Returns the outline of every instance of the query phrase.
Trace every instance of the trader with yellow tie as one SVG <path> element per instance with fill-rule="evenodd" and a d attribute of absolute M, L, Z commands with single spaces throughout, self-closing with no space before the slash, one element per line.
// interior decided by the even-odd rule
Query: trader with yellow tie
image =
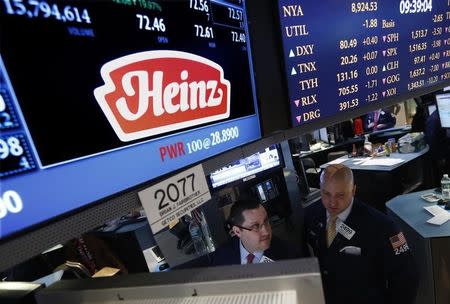
<path fill-rule="evenodd" d="M 354 198 L 356 187 L 351 169 L 341 164 L 328 166 L 322 173 L 320 180 L 321 194 L 321 201 L 305 209 L 305 222 L 306 240 L 314 253 L 319 259 L 327 304 L 339 303 L 352 304 L 381 303 L 386 304 L 400 303 L 405 304 L 414 302 L 418 283 L 415 268 L 407 242 L 403 234 L 389 217 Z"/>

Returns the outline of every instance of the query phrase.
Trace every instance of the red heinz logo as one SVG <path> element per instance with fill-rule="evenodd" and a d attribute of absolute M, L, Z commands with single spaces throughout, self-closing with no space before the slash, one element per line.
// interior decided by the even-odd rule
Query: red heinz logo
<path fill-rule="evenodd" d="M 205 58 L 188 53 L 175 51 L 148 51 L 125 56 L 106 63 L 100 71 L 105 84 L 95 89 L 94 94 L 97 101 L 120 140 L 129 141 L 147 137 L 201 124 L 228 118 L 230 114 L 230 82 L 224 78 L 224 72 L 221 66 Z"/>

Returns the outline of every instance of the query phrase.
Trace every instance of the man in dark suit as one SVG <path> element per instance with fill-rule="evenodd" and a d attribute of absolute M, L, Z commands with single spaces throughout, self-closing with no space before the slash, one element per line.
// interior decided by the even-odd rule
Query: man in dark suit
<path fill-rule="evenodd" d="M 251 199 L 246 199 L 235 202 L 231 209 L 229 219 L 229 223 L 235 235 L 233 238 L 224 245 L 218 248 L 212 255 L 212 266 L 269 262 L 284 259 L 293 259 L 299 257 L 298 251 L 292 246 L 277 238 L 272 236 L 272 230 L 266 210 L 258 201 Z"/>
<path fill-rule="evenodd" d="M 353 198 L 356 190 L 351 169 L 341 164 L 328 166 L 323 172 L 320 179 L 322 201 L 305 209 L 305 225 L 306 237 L 308 244 L 319 259 L 327 304 L 340 303 L 353 304 L 380 303 L 389 304 L 400 303 L 404 304 L 413 303 L 416 295 L 418 281 L 416 275 L 415 266 L 407 243 L 403 234 L 389 217 Z"/>
<path fill-rule="evenodd" d="M 373 112 L 370 112 L 365 115 L 364 120 L 364 127 L 366 132 L 370 132 L 394 127 L 396 123 L 396 118 L 392 113 L 387 110 L 383 109 L 380 109 Z"/>

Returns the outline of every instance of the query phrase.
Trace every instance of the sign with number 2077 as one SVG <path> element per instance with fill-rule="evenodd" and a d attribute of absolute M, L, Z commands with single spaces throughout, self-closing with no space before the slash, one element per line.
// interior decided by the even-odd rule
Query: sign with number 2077
<path fill-rule="evenodd" d="M 198 165 L 169 178 L 144 190 L 139 192 L 139 197 L 144 208 L 153 233 L 155 234 L 169 225 L 173 221 L 187 214 L 201 205 L 211 199 L 211 197 L 204 173 L 202 165 Z"/>

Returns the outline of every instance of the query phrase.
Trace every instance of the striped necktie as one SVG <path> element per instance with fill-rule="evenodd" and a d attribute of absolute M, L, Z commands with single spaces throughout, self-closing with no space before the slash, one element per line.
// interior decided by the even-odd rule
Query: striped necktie
<path fill-rule="evenodd" d="M 250 252 L 247 256 L 247 264 L 252 264 L 255 256 L 251 253 Z"/>
<path fill-rule="evenodd" d="M 331 215 L 329 221 L 328 220 L 327 233 L 327 247 L 330 247 L 336 235 L 336 226 L 337 216 L 335 215 Z"/>

